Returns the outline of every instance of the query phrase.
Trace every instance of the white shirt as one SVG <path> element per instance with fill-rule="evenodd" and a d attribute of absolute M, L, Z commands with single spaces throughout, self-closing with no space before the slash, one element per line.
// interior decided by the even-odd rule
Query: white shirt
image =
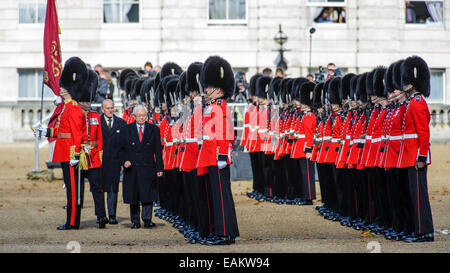
<path fill-rule="evenodd" d="M 113 128 L 114 118 L 113 117 L 109 118 L 108 117 L 104 115 L 105 121 L 106 121 L 106 125 L 109 126 L 109 119 L 111 119 L 111 130 Z"/>
<path fill-rule="evenodd" d="M 145 125 L 145 123 L 141 125 L 140 125 L 136 122 L 137 129 L 138 131 L 138 135 L 139 133 L 139 127 L 142 127 L 142 135 L 144 133 Z"/>

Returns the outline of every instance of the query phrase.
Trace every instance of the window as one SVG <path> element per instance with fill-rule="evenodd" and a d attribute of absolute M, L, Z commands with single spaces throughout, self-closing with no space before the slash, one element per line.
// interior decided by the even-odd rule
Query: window
<path fill-rule="evenodd" d="M 40 99 L 42 90 L 43 70 L 41 69 L 18 69 L 19 79 L 19 98 L 32 99 Z M 54 98 L 54 93 L 48 86 L 44 85 L 44 98 Z"/>
<path fill-rule="evenodd" d="M 114 23 L 118 24 L 123 23 L 139 23 L 139 0 L 103 0 L 103 23 Z"/>
<path fill-rule="evenodd" d="M 308 12 L 308 19 L 309 25 L 318 24 L 346 24 L 346 0 L 307 0 Z"/>
<path fill-rule="evenodd" d="M 427 99 L 428 102 L 433 103 L 444 103 L 444 86 L 445 86 L 444 82 L 445 74 L 444 70 L 436 70 L 430 69 L 431 74 L 430 85 L 431 90 L 430 91 L 430 95 Z"/>
<path fill-rule="evenodd" d="M 44 0 L 20 0 L 19 3 L 19 24 L 43 24 L 45 20 L 46 1 Z"/>
<path fill-rule="evenodd" d="M 237 22 L 241 21 L 246 20 L 246 11 L 247 7 L 246 4 L 246 0 L 209 0 L 209 16 L 208 18 L 211 22 L 212 20 L 225 21 L 233 21 Z"/>
<path fill-rule="evenodd" d="M 425 1 L 405 1 L 405 23 L 409 24 L 434 25 L 441 26 L 443 25 L 443 0 L 429 0 Z"/>

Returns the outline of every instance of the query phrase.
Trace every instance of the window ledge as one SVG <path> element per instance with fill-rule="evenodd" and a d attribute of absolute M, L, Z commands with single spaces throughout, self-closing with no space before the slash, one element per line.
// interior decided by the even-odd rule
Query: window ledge
<path fill-rule="evenodd" d="M 248 20 L 229 20 L 231 19 L 215 20 L 209 19 L 207 22 L 208 26 L 228 26 L 226 25 L 235 26 L 244 26 L 248 25 Z"/>

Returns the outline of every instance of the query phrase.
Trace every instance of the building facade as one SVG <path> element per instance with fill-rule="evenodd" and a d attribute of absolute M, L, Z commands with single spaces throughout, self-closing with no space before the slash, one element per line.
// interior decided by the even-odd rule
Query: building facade
<path fill-rule="evenodd" d="M 310 70 L 314 72 L 332 62 L 344 72 L 360 73 L 368 71 L 379 65 L 388 65 L 397 60 L 412 55 L 419 55 L 427 61 L 432 72 L 432 94 L 429 100 L 432 117 L 432 141 L 447 141 L 450 137 L 450 0 L 418 1 L 394 0 L 280 0 L 276 1 L 262 0 L 57 0 L 63 62 L 72 56 L 78 56 L 93 66 L 99 64 L 109 70 L 127 67 L 141 69 L 146 61 L 161 65 L 168 61 L 176 62 L 185 69 L 193 61 L 204 61 L 209 55 L 219 55 L 227 59 L 235 70 L 245 71 L 249 77 L 267 67 L 274 69 L 278 46 L 274 39 L 280 24 L 288 39 L 284 46 L 288 68 L 286 72 L 290 77 L 305 76 Z M 43 63 L 43 35 L 46 0 L 3 0 L 0 9 L 0 114 L 0 141 L 5 142 L 32 140 L 30 126 L 39 121 Z M 52 112 L 54 95 L 45 87 L 43 117 Z M 314 34 L 310 34 L 310 28 L 316 28 Z"/>

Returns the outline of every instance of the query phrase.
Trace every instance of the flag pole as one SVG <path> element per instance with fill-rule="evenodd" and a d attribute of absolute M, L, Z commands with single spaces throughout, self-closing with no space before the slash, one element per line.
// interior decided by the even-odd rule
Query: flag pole
<path fill-rule="evenodd" d="M 43 106 L 44 86 L 45 74 L 45 68 L 44 68 L 42 81 L 41 94 L 40 108 L 39 121 L 38 129 L 40 129 L 42 128 L 42 124 Z M 39 146 L 40 134 L 37 134 L 35 138 L 35 167 L 34 172 L 38 172 L 39 170 Z M 35 130 L 37 129 L 36 127 Z"/>

